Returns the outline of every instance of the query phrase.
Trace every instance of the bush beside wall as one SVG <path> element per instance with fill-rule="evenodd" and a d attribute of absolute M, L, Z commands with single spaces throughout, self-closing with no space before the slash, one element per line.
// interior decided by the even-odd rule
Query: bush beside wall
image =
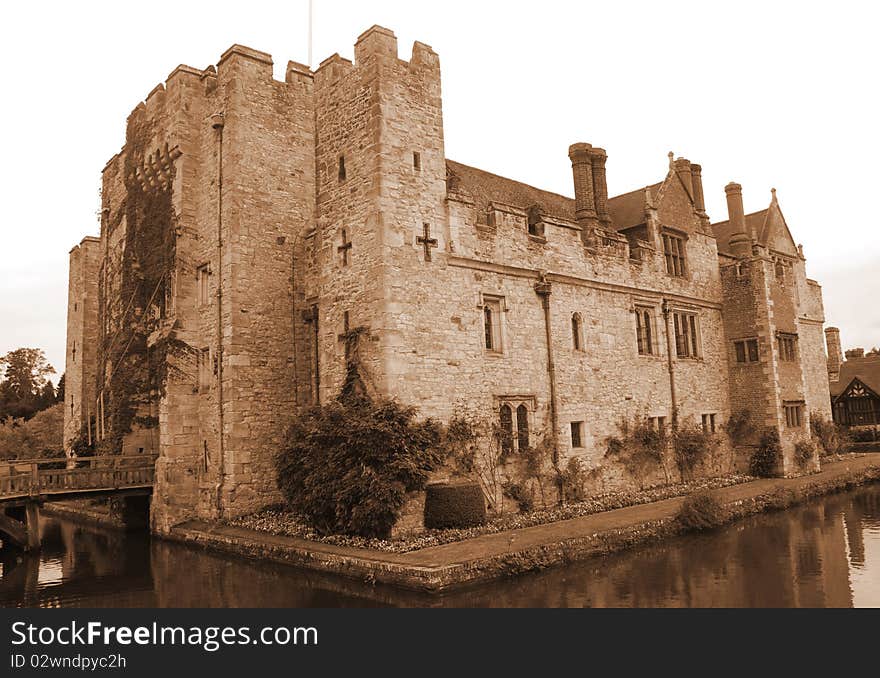
<path fill-rule="evenodd" d="M 425 527 L 429 529 L 447 529 L 466 528 L 484 525 L 487 520 L 486 504 L 482 489 L 479 482 L 459 481 L 455 482 L 431 484 L 426 487 L 425 512 Z"/>

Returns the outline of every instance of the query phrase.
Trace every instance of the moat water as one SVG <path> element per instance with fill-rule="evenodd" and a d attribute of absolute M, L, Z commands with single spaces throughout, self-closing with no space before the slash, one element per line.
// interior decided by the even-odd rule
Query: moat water
<path fill-rule="evenodd" d="M 0 583 L 0 606 L 100 607 L 350 607 L 359 606 L 540 607 L 880 607 L 880 484 L 849 493 L 835 495 L 783 512 L 755 516 L 715 532 L 670 540 L 661 544 L 481 586 L 438 598 L 309 573 L 278 565 L 255 562 L 151 538 L 144 534 L 125 534 L 65 520 L 44 517 L 42 524 L 43 547 L 39 555 L 29 556 L 3 550 Z"/>

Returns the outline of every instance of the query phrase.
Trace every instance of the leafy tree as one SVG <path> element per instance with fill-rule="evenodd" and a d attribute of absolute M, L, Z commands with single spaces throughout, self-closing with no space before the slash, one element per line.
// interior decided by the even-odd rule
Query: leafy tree
<path fill-rule="evenodd" d="M 9 418 L 0 422 L 0 460 L 63 457 L 63 430 L 64 408 L 63 404 L 57 404 L 38 413 L 28 420 Z"/>
<path fill-rule="evenodd" d="M 62 373 L 57 386 L 56 390 L 55 401 L 59 403 L 64 403 L 65 397 L 66 373 Z"/>
<path fill-rule="evenodd" d="M 38 411 L 41 411 L 50 407 L 56 403 L 57 398 L 55 388 L 51 382 L 48 380 L 41 390 L 38 400 Z"/>
<path fill-rule="evenodd" d="M 0 383 L 0 420 L 8 417 L 29 419 L 37 412 L 53 403 L 56 396 L 48 377 L 56 370 L 50 365 L 41 349 L 27 348 L 19 348 L 0 357 L 0 364 L 5 372 Z M 51 389 L 51 399 L 48 397 Z"/>

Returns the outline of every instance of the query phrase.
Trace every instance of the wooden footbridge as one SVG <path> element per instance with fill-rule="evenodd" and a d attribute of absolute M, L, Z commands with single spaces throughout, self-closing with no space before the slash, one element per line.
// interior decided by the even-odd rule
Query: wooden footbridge
<path fill-rule="evenodd" d="M 43 502 L 113 496 L 129 497 L 151 495 L 155 476 L 155 456 L 148 455 L 130 456 L 103 456 L 66 459 L 18 460 L 0 463 L 0 539 L 6 539 L 26 549 L 39 548 L 39 507 Z"/>

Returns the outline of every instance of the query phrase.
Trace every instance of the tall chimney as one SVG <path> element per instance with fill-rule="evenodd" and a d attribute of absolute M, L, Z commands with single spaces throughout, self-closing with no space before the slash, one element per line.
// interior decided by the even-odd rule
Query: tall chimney
<path fill-rule="evenodd" d="M 691 164 L 691 170 L 695 208 L 698 215 L 705 224 L 708 225 L 708 217 L 705 210 L 705 205 L 701 172 L 702 170 L 701 166 L 697 164 Z"/>
<path fill-rule="evenodd" d="M 676 173 L 685 187 L 689 197 L 693 198 L 694 194 L 690 162 L 684 158 L 679 158 L 674 161 L 674 168 Z"/>
<path fill-rule="evenodd" d="M 575 143 L 569 149 L 569 154 L 572 164 L 574 182 L 576 209 L 575 214 L 577 222 L 581 225 L 585 242 L 590 236 L 589 230 L 596 227 L 598 222 L 595 205 L 591 153 L 592 145 L 585 143 Z"/>
<path fill-rule="evenodd" d="M 612 226 L 607 204 L 608 196 L 606 174 L 606 166 L 607 154 L 605 150 L 600 148 L 592 148 L 590 154 L 595 205 L 598 220 L 602 228 L 611 230 Z"/>
<path fill-rule="evenodd" d="M 843 361 L 843 355 L 840 338 L 840 329 L 833 327 L 825 328 L 827 351 L 827 370 L 831 381 L 838 381 L 839 377 L 840 367 Z"/>
<path fill-rule="evenodd" d="M 738 257 L 745 257 L 749 255 L 751 250 L 751 240 L 746 231 L 741 185 L 731 182 L 725 188 L 727 198 L 728 214 L 732 230 L 729 245 L 734 255 Z"/>

